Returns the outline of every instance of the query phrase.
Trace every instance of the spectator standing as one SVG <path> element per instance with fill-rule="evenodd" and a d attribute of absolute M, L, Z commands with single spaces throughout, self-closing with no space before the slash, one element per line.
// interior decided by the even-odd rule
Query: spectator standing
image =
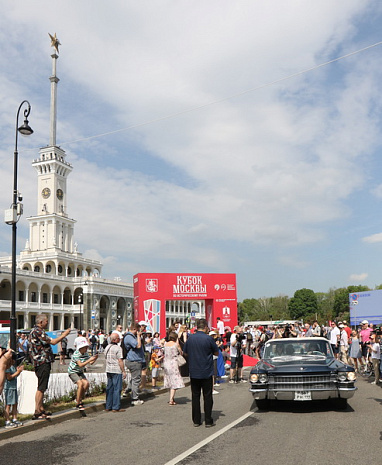
<path fill-rule="evenodd" d="M 163 354 L 159 353 L 160 349 L 161 350 L 160 346 L 155 345 L 152 352 L 151 357 L 152 379 L 152 388 L 154 389 L 158 389 L 157 385 L 156 385 L 160 367 L 162 361 L 164 357 Z"/>
<path fill-rule="evenodd" d="M 230 379 L 229 383 L 242 382 L 247 382 L 243 378 L 243 352 L 246 346 L 245 339 L 242 330 L 240 326 L 234 326 L 234 332 L 231 336 L 230 345 L 230 354 L 231 364 L 230 375 Z"/>
<path fill-rule="evenodd" d="M 366 365 L 367 361 L 368 353 L 368 348 L 370 344 L 370 336 L 372 332 L 372 330 L 369 326 L 368 320 L 363 320 L 361 324 L 361 329 L 360 333 L 361 343 L 362 356 L 364 357 L 364 362 Z"/>
<path fill-rule="evenodd" d="M 335 358 L 338 359 L 339 349 L 339 343 L 340 331 L 335 322 L 333 321 L 331 324 L 331 329 L 329 333 L 329 339 Z"/>
<path fill-rule="evenodd" d="M 2 394 L 4 385 L 6 379 L 6 375 L 5 372 L 7 368 L 8 360 L 12 358 L 12 353 L 14 352 L 10 349 L 8 349 L 0 348 L 0 395 Z"/>
<path fill-rule="evenodd" d="M 217 317 L 217 327 L 220 337 L 222 338 L 225 332 L 224 329 L 224 322 L 219 318 L 221 317 Z"/>
<path fill-rule="evenodd" d="M 104 345 L 105 336 L 104 332 L 101 330 L 98 336 L 99 340 L 99 351 L 101 354 L 104 350 L 103 343 Z"/>
<path fill-rule="evenodd" d="M 28 342 L 25 334 L 21 333 L 20 337 L 18 340 L 18 348 L 17 361 L 17 365 L 19 365 L 22 361 L 27 359 L 28 353 Z"/>
<path fill-rule="evenodd" d="M 8 360 L 6 372 L 6 378 L 4 390 L 5 404 L 4 414 L 6 422 L 5 428 L 12 428 L 22 426 L 23 423 L 17 420 L 17 407 L 18 403 L 17 388 L 17 378 L 23 370 L 25 366 L 20 365 L 16 368 L 16 363 L 13 358 Z"/>
<path fill-rule="evenodd" d="M 205 419 L 205 427 L 211 427 L 215 425 L 212 417 L 213 399 L 212 390 L 213 392 L 213 355 L 218 355 L 219 350 L 214 340 L 208 334 L 208 325 L 206 319 L 199 319 L 197 322 L 197 332 L 188 338 L 183 351 L 188 360 L 190 373 L 192 398 L 192 419 L 195 427 L 202 425 L 201 418 L 201 410 L 200 401 L 201 393 L 203 391 Z"/>
<path fill-rule="evenodd" d="M 321 335 L 321 329 L 317 321 L 318 320 L 314 320 L 312 327 L 312 336 L 315 337 L 320 337 Z"/>
<path fill-rule="evenodd" d="M 140 405 L 144 403 L 138 396 L 138 391 L 141 380 L 142 367 L 145 362 L 145 357 L 141 337 L 141 326 L 135 322 L 130 331 L 126 333 L 123 342 L 127 351 L 126 366 L 131 374 L 131 395 L 132 399 L 131 404 L 134 406 Z"/>
<path fill-rule="evenodd" d="M 378 340 L 377 342 L 377 337 L 374 333 L 370 337 L 370 345 L 369 350 L 371 354 L 371 360 L 374 368 L 375 378 L 375 380 L 370 384 L 379 384 L 380 372 L 380 346 Z"/>
<path fill-rule="evenodd" d="M 107 382 L 106 393 L 106 410 L 116 412 L 114 413 L 126 411 L 120 408 L 120 402 L 122 387 L 122 379 L 126 379 L 126 373 L 123 361 L 122 349 L 120 345 L 120 339 L 118 333 L 112 333 L 111 338 L 111 344 L 106 347 L 105 352 Z"/>
<path fill-rule="evenodd" d="M 65 361 L 67 352 L 67 347 L 68 341 L 67 337 L 65 337 L 61 340 L 60 345 L 60 364 L 62 365 L 66 365 Z"/>
<path fill-rule="evenodd" d="M 91 345 L 91 354 L 92 356 L 97 354 L 98 348 L 98 342 L 99 340 L 95 332 L 96 331 L 92 331 L 90 337 L 89 336 L 89 341 Z"/>
<path fill-rule="evenodd" d="M 70 333 L 71 329 L 69 328 L 56 338 L 52 339 L 46 334 L 45 330 L 48 325 L 48 317 L 44 314 L 40 314 L 36 316 L 36 324 L 29 335 L 29 340 L 32 360 L 38 381 L 38 385 L 35 397 L 35 411 L 32 420 L 46 420 L 50 413 L 44 411 L 43 402 L 44 393 L 47 389 L 51 370 L 51 365 L 54 361 L 54 356 L 52 350 L 51 345 L 55 345 Z"/>
<path fill-rule="evenodd" d="M 354 366 L 356 370 L 356 371 L 360 372 L 360 368 L 362 364 L 362 355 L 360 341 L 359 336 L 356 330 L 352 330 L 351 340 L 350 357 L 352 358 Z"/>
<path fill-rule="evenodd" d="M 68 370 L 69 377 L 74 384 L 77 384 L 76 404 L 76 408 L 80 411 L 84 411 L 83 400 L 86 392 L 89 387 L 89 383 L 84 373 L 84 368 L 89 364 L 94 364 L 98 357 L 97 355 L 89 356 L 88 352 L 89 344 L 87 338 L 83 338 L 77 342 L 77 350 L 73 354 L 69 365 Z"/>
<path fill-rule="evenodd" d="M 188 336 L 187 326 L 185 325 L 181 325 L 179 330 L 178 337 L 178 342 L 182 351 L 187 340 Z M 188 361 L 186 361 L 186 364 L 182 365 L 179 369 L 182 377 L 188 377 L 189 375 L 189 370 Z"/>
<path fill-rule="evenodd" d="M 345 328 L 342 322 L 339 326 L 340 332 L 340 336 L 339 340 L 340 350 L 339 357 L 342 362 L 347 364 L 348 362 L 348 355 L 347 357 L 349 345 L 348 342 L 348 337 L 347 333 L 344 328 Z"/>
<path fill-rule="evenodd" d="M 176 405 L 175 398 L 176 390 L 184 387 L 184 383 L 182 378 L 180 374 L 178 363 L 178 354 L 182 352 L 179 345 L 178 340 L 178 336 L 176 332 L 170 332 L 168 336 L 168 341 L 164 345 L 164 360 L 163 364 L 164 372 L 164 388 L 169 389 L 170 398 L 169 399 L 169 405 L 171 406 Z"/>

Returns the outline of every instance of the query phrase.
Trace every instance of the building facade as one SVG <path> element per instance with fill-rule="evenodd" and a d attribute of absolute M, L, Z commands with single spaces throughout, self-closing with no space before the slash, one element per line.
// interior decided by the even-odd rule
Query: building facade
<path fill-rule="evenodd" d="M 50 134 L 49 145 L 40 149 L 39 157 L 31 162 L 37 173 L 37 215 L 27 218 L 29 225 L 29 238 L 17 259 L 16 311 L 18 329 L 33 327 L 37 313 L 49 314 L 49 330 L 58 330 L 72 326 L 79 329 L 98 329 L 111 330 L 121 323 L 125 328 L 133 322 L 133 288 L 132 284 L 102 278 L 102 263 L 82 256 L 74 239 L 74 228 L 76 221 L 68 216 L 68 200 L 67 179 L 73 168 L 66 160 L 65 151 L 56 144 L 57 85 L 59 80 L 56 75 L 57 53 L 52 53 L 52 62 L 50 124 Z M 6 322 L 10 319 L 11 301 L 11 257 L 0 257 L 0 321 Z"/>

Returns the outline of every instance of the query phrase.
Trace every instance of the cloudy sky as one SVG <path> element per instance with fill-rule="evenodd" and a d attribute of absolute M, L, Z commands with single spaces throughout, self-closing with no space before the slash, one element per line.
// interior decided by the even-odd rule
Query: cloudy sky
<path fill-rule="evenodd" d="M 103 276 L 131 282 L 136 272 L 236 272 L 239 299 L 288 294 L 306 286 L 317 292 L 353 284 L 382 284 L 382 43 L 382 5 L 380 1 L 338 0 L 243 1 L 219 0 L 184 0 L 140 1 L 120 0 L 12 1 L 0 0 L 0 180 L 0 206 L 8 209 L 12 198 L 14 131 L 17 108 L 25 98 L 33 105 L 29 121 L 35 132 L 32 137 L 19 139 L 20 158 L 19 187 L 24 197 L 24 215 L 18 227 L 18 247 L 23 248 L 29 233 L 26 217 L 37 214 L 37 176 L 31 164 L 41 148 L 49 143 L 49 114 L 51 61 L 50 32 L 60 39 L 57 144 L 63 148 L 74 168 L 68 180 L 68 215 L 76 220 L 75 237 L 84 256 L 104 262 Z M 11 227 L 0 223 L 0 255 L 10 255 Z"/>

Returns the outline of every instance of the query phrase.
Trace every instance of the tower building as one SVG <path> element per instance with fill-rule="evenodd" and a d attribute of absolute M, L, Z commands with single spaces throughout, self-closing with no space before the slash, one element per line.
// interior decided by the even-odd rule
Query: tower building
<path fill-rule="evenodd" d="M 51 56 L 52 60 L 50 122 L 49 145 L 40 149 L 39 157 L 31 162 L 37 173 L 37 214 L 27 218 L 29 225 L 29 237 L 17 260 L 16 310 L 18 329 L 32 327 L 37 313 L 48 313 L 52 316 L 49 320 L 50 330 L 64 329 L 71 325 L 80 329 L 99 329 L 110 330 L 121 324 L 125 327 L 131 323 L 133 318 L 132 306 L 133 298 L 133 288 L 131 284 L 101 278 L 102 263 L 82 256 L 75 241 L 74 228 L 76 221 L 69 217 L 70 201 L 67 180 L 74 167 L 66 160 L 66 152 L 56 144 L 57 114 L 57 88 L 59 80 L 56 74 L 58 55 L 58 39 L 55 44 L 52 40 L 55 51 Z M 0 321 L 7 322 L 10 314 L 11 286 L 11 257 L 0 257 Z"/>

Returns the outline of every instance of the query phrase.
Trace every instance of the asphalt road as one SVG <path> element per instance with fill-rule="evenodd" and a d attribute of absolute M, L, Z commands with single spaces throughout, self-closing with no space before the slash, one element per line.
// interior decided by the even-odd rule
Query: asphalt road
<path fill-rule="evenodd" d="M 167 393 L 148 399 L 142 406 L 130 407 L 123 413 L 98 412 L 89 414 L 87 418 L 80 418 L 57 424 L 53 420 L 50 426 L 10 439 L 0 441 L 0 465 L 14 465 L 34 463 L 55 464 L 107 464 L 164 465 L 197 463 L 218 465 L 235 464 L 267 463 L 271 464 L 350 465 L 362 463 L 381 464 L 382 426 L 382 389 L 363 379 L 358 380 L 358 390 L 345 411 L 336 410 L 331 403 L 325 402 L 286 402 L 273 405 L 269 411 L 258 411 L 248 390 L 248 384 L 232 385 L 226 383 L 219 388 L 221 394 L 214 396 L 214 416 L 216 423 L 215 428 L 193 427 L 191 419 L 190 387 L 179 390 L 176 399 L 178 405 L 169 407 Z"/>

